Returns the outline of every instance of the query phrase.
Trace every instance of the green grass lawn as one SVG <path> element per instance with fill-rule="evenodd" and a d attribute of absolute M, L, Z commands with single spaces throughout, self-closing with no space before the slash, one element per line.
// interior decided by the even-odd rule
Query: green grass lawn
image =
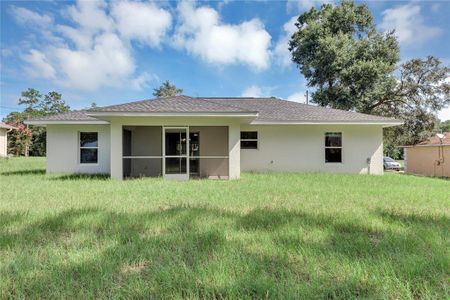
<path fill-rule="evenodd" d="M 0 161 L 0 298 L 304 298 L 448 298 L 450 274 L 450 181 L 446 180 L 391 174 L 383 176 L 316 174 L 243 174 L 241 180 L 231 181 L 195 180 L 184 182 L 175 182 L 158 179 L 145 179 L 117 182 L 101 176 L 94 177 L 63 175 L 45 175 L 45 160 L 40 158 L 15 158 Z"/>

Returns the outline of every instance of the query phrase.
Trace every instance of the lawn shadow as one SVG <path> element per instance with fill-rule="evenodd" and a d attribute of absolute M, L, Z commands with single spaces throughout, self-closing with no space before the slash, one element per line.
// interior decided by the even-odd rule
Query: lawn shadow
<path fill-rule="evenodd" d="M 315 271 L 329 259 L 342 259 L 342 263 L 352 261 L 371 266 L 389 263 L 396 273 L 396 280 L 407 282 L 426 282 L 431 287 L 440 288 L 439 284 L 429 279 L 430 274 L 446 274 L 445 266 L 431 263 L 427 267 L 413 273 L 407 273 L 407 268 L 419 255 L 445 262 L 444 251 L 436 245 L 410 247 L 415 236 L 389 231 L 378 230 L 363 224 L 345 222 L 337 216 L 317 215 L 284 209 L 259 208 L 243 214 L 207 207 L 174 206 L 156 211 L 137 213 L 112 212 L 95 208 L 73 209 L 35 220 L 15 231 L 1 233 L 0 246 L 3 250 L 19 251 L 23 254 L 7 264 L 5 271 L 20 267 L 24 275 L 15 279 L 17 286 L 27 286 L 22 292 L 24 297 L 52 298 L 63 293 L 75 298 L 111 298 L 294 298 L 382 298 L 382 288 L 379 281 L 370 281 L 365 276 L 357 277 L 342 274 L 338 280 L 324 269 L 319 272 Z M 308 240 L 304 234 L 315 230 L 326 230 L 330 234 L 320 242 Z M 42 255 L 42 251 L 51 247 L 64 250 L 64 255 L 54 257 Z M 285 228 L 299 228 L 299 233 L 293 234 Z M 30 276 L 37 267 L 41 276 Z M 303 257 L 300 261 L 292 260 L 295 255 Z M 321 261 L 320 265 L 313 264 L 315 259 Z M 268 249 L 268 242 L 273 244 L 273 248 Z M 41 255 L 35 255 L 37 249 Z M 248 236 L 248 241 L 241 235 Z"/>
<path fill-rule="evenodd" d="M 25 169 L 27 170 L 11 171 L 1 172 L 0 175 L 7 176 L 15 176 L 32 175 L 42 175 L 46 173 L 46 170 L 44 169 Z"/>
<path fill-rule="evenodd" d="M 375 212 L 376 215 L 389 222 L 406 224 L 407 225 L 418 225 L 425 226 L 438 227 L 446 230 L 450 232 L 450 218 L 442 214 L 436 214 L 432 215 L 428 214 L 427 215 L 421 214 L 403 213 L 398 211 L 377 209 Z"/>
<path fill-rule="evenodd" d="M 63 181 L 78 180 L 84 180 L 88 179 L 99 180 L 109 180 L 111 175 L 107 174 L 65 174 L 63 175 L 50 175 L 49 178 L 51 180 L 59 180 Z"/>

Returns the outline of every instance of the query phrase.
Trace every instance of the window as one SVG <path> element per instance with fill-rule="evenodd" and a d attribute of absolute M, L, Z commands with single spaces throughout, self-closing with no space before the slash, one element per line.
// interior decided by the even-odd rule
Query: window
<path fill-rule="evenodd" d="M 79 139 L 80 137 L 80 163 L 83 164 L 94 164 L 98 162 L 98 133 L 96 132 L 80 132 Z"/>
<path fill-rule="evenodd" d="M 241 131 L 240 135 L 241 140 L 240 145 L 241 145 L 241 149 L 258 149 L 258 132 L 254 131 Z"/>
<path fill-rule="evenodd" d="M 341 163 L 342 161 L 342 133 L 332 132 L 329 132 L 325 133 L 325 162 L 328 163 Z"/>

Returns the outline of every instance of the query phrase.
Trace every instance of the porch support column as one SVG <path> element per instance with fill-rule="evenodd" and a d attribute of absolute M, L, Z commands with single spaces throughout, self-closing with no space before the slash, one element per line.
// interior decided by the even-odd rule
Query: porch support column
<path fill-rule="evenodd" d="M 229 157 L 229 179 L 240 179 L 240 122 L 234 122 L 229 125 L 228 129 Z"/>
<path fill-rule="evenodd" d="M 123 149 L 122 140 L 122 123 L 112 120 L 110 124 L 110 129 L 111 133 L 110 137 L 111 139 L 110 143 L 111 147 L 110 151 L 111 155 L 110 154 L 111 160 L 110 164 L 111 174 L 111 178 L 117 180 L 123 180 L 123 162 L 122 153 Z"/>

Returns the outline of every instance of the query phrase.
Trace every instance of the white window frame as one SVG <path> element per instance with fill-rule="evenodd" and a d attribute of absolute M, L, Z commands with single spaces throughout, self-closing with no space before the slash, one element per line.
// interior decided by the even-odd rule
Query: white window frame
<path fill-rule="evenodd" d="M 259 150 L 259 132 L 255 130 L 241 130 L 240 133 L 240 137 L 242 132 L 256 132 L 257 138 L 255 139 L 242 139 L 240 138 L 240 149 L 243 150 Z M 241 146 L 241 142 L 243 141 L 256 141 L 256 148 L 242 148 Z"/>
<path fill-rule="evenodd" d="M 343 132 L 339 132 L 333 131 L 335 132 L 329 131 L 328 131 L 324 133 L 324 137 L 325 153 L 324 159 L 326 164 L 342 164 L 343 162 L 343 140 Z M 341 161 L 339 162 L 327 162 L 326 159 L 326 149 L 341 149 Z M 341 146 L 326 146 L 326 140 L 327 134 L 340 134 L 341 140 Z"/>
<path fill-rule="evenodd" d="M 98 165 L 99 163 L 99 158 L 100 154 L 99 147 L 99 132 L 97 131 L 79 131 L 78 134 L 78 161 L 80 165 Z M 93 163 L 85 163 L 81 162 L 81 150 L 84 149 L 97 149 L 97 162 Z M 97 135 L 97 146 L 95 147 L 91 147 L 81 146 L 81 134 L 83 133 L 96 133 Z"/>

